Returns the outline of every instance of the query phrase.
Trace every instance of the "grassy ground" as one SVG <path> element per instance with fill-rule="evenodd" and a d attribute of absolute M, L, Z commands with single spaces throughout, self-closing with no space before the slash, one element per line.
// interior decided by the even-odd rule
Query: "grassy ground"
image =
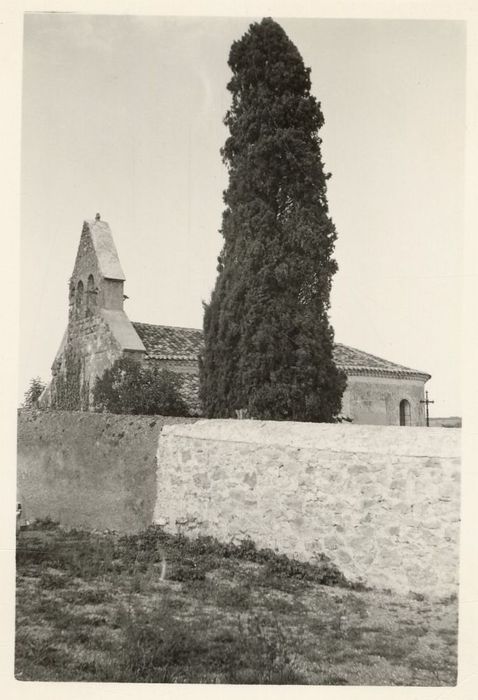
<path fill-rule="evenodd" d="M 451 685 L 456 682 L 457 600 L 429 601 L 420 596 L 407 596 L 351 588 L 333 565 L 325 559 L 316 567 L 295 562 L 266 550 L 257 550 L 252 543 L 227 547 L 208 537 L 194 541 L 167 535 L 155 527 L 137 536 L 65 530 L 46 522 L 21 530 L 17 543 L 17 597 L 16 676 L 18 680 L 213 683 L 380 685 Z"/>

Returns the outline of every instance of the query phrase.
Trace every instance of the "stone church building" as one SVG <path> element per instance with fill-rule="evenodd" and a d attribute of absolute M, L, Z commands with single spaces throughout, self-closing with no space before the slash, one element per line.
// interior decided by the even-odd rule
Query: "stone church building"
<path fill-rule="evenodd" d="M 71 408 L 90 409 L 94 381 L 121 356 L 130 355 L 146 363 L 154 363 L 160 368 L 172 370 L 180 374 L 182 379 L 182 393 L 193 415 L 201 415 L 198 394 L 198 359 L 202 342 L 202 330 L 131 322 L 124 311 L 124 288 L 125 276 L 120 263 L 109 225 L 97 215 L 95 219 L 84 222 L 75 264 L 69 285 L 69 302 L 68 325 L 52 366 L 52 378 L 40 399 L 40 406 L 53 407 L 61 393 L 71 401 Z M 334 361 L 347 374 L 347 387 L 343 397 L 342 414 L 358 424 L 405 425 L 419 426 L 425 424 L 424 400 L 424 384 L 431 378 L 429 374 L 399 365 L 347 346 L 337 343 L 334 349 Z"/>

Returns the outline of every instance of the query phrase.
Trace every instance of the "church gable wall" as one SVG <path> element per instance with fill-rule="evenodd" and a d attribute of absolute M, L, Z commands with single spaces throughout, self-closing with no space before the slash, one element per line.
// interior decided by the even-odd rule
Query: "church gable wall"
<path fill-rule="evenodd" d="M 122 349 L 100 314 L 95 314 L 70 320 L 66 345 L 61 358 L 61 363 L 58 373 L 52 378 L 51 395 L 51 402 L 54 407 L 75 410 L 87 410 L 91 404 L 93 389 L 96 377 L 100 376 L 112 365 L 114 361 L 122 356 Z"/>
<path fill-rule="evenodd" d="M 342 408 L 342 414 L 352 419 L 353 423 L 375 425 L 400 425 L 400 401 L 407 400 L 410 406 L 410 426 L 425 426 L 425 414 L 423 406 L 420 401 L 424 399 L 424 383 L 418 380 L 360 376 L 348 376 L 346 390 L 343 397 Z"/>
<path fill-rule="evenodd" d="M 88 385 L 91 393 L 96 377 L 101 376 L 122 354 L 122 349 L 110 330 L 107 324 L 99 314 L 89 318 L 85 318 L 73 326 L 71 330 L 71 340 L 72 344 L 83 359 L 83 368 L 84 380 Z"/>
<path fill-rule="evenodd" d="M 96 255 L 91 238 L 91 234 L 85 224 L 82 232 L 79 245 L 74 268 L 70 281 L 70 311 L 69 316 L 82 316 L 85 312 L 92 304 L 92 297 L 91 290 L 88 290 L 88 280 L 91 274 L 94 282 L 94 289 L 96 292 L 95 306 L 101 305 L 102 287 L 101 273 L 100 272 Z M 79 301 L 78 286 L 80 281 L 83 289 L 83 300 Z"/>
<path fill-rule="evenodd" d="M 96 307 L 117 310 L 122 310 L 124 299 L 124 284 L 123 280 L 104 278 L 99 267 L 97 256 L 88 226 L 85 223 L 81 236 L 74 268 L 70 281 L 70 314 L 75 312 L 81 314 Z M 80 281 L 83 287 L 83 304 L 79 303 L 77 290 Z M 91 289 L 88 282 L 91 276 L 94 281 Z"/>
<path fill-rule="evenodd" d="M 82 278 L 86 281 L 88 274 L 92 272 L 96 272 L 98 278 L 100 274 L 97 257 L 94 248 L 89 229 L 85 223 L 81 235 L 73 272 L 71 277 L 76 281 Z"/>
<path fill-rule="evenodd" d="M 141 358 L 144 354 L 145 348 L 123 310 L 124 297 L 123 292 L 124 278 L 108 225 L 100 220 L 98 214 L 95 222 L 84 222 L 72 275 L 69 284 L 69 302 L 68 325 L 64 340 L 52 367 L 52 381 L 41 400 L 41 405 L 70 410 L 88 410 L 92 403 L 92 393 L 96 379 L 126 352 L 134 351 Z"/>

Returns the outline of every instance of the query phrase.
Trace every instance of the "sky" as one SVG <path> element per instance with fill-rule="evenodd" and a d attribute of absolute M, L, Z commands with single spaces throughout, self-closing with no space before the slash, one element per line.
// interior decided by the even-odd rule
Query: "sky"
<path fill-rule="evenodd" d="M 24 27 L 22 130 L 19 400 L 34 375 L 47 379 L 67 321 L 67 288 L 83 223 L 98 212 L 110 224 L 126 278 L 126 312 L 131 320 L 170 325 L 202 327 L 202 300 L 208 300 L 216 278 L 216 259 L 221 247 L 222 192 L 228 185 L 219 151 L 228 133 L 222 122 L 230 102 L 227 59 L 231 43 L 242 36 L 254 18 L 166 18 L 150 16 L 110 16 L 51 13 L 26 15 Z M 321 131 L 324 166 L 333 174 L 328 184 L 329 209 L 339 234 L 334 255 L 340 268 L 333 281 L 330 316 L 336 340 L 433 375 L 427 387 L 434 403 L 431 416 L 461 415 L 460 376 L 464 206 L 465 73 L 465 24 L 456 21 L 279 19 L 311 70 L 312 92 L 320 100 L 326 123 Z"/>

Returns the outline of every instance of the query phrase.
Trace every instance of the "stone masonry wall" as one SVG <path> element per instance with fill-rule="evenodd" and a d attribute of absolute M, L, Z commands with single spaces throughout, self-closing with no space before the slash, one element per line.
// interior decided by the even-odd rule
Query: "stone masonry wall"
<path fill-rule="evenodd" d="M 456 593 L 458 569 L 460 433 L 442 428 L 421 428 L 218 420 L 201 420 L 194 424 L 165 426 L 160 436 L 158 454 L 158 494 L 154 520 L 171 531 L 182 531 L 189 535 L 210 534 L 224 540 L 239 540 L 250 536 L 260 547 L 271 547 L 303 560 L 314 561 L 321 552 L 327 554 L 348 578 L 379 587 L 439 596 Z"/>
<path fill-rule="evenodd" d="M 117 530 L 130 532 L 144 529 L 152 523 L 156 494 L 156 455 L 159 433 L 163 425 L 191 419 L 59 411 L 22 411 L 18 414 L 17 499 L 22 506 L 24 520 L 49 517 L 66 526 Z"/>
<path fill-rule="evenodd" d="M 85 391 L 88 397 L 88 403 L 92 402 L 92 393 L 96 377 L 101 376 L 116 360 L 122 356 L 122 349 L 99 312 L 92 315 L 76 319 L 71 319 L 68 327 L 66 345 L 63 352 L 61 366 L 58 375 L 52 377 L 50 393 L 53 398 L 57 389 L 58 376 L 66 373 L 66 354 L 71 353 L 79 361 L 81 370 L 79 379 L 81 384 L 81 388 Z M 86 406 L 78 406 L 77 408 L 86 408 Z"/>
<path fill-rule="evenodd" d="M 48 516 L 68 526 L 136 532 L 154 522 L 189 535 L 209 534 L 226 541 L 250 537 L 260 546 L 273 548 L 303 560 L 314 561 L 322 552 L 329 556 L 351 580 L 362 580 L 368 585 L 440 596 L 457 592 L 459 505 L 460 430 L 391 427 L 226 420 L 201 420 L 56 411 L 20 411 L 18 422 L 18 499 L 22 504 L 24 520 Z"/>
<path fill-rule="evenodd" d="M 96 292 L 94 305 L 98 308 L 123 308 L 123 301 L 122 297 L 124 284 L 122 280 L 105 280 L 99 268 L 96 252 L 91 237 L 91 233 L 88 226 L 84 225 L 82 232 L 75 262 L 74 269 L 70 281 L 70 285 L 76 289 L 79 281 L 83 282 L 84 290 L 84 309 L 86 308 L 87 302 L 87 283 L 89 275 L 93 275 Z M 70 319 L 74 313 L 75 300 L 72 300 L 73 307 L 70 311 Z M 119 304 L 111 304 L 111 301 L 120 300 Z"/>
<path fill-rule="evenodd" d="M 424 382 L 416 379 L 400 379 L 349 375 L 347 379 L 347 387 L 342 400 L 342 414 L 349 417 L 357 424 L 382 425 L 400 425 L 400 400 L 405 399 L 410 403 L 411 426 L 425 426 L 425 414 L 424 405 L 420 403 L 424 398 Z"/>

